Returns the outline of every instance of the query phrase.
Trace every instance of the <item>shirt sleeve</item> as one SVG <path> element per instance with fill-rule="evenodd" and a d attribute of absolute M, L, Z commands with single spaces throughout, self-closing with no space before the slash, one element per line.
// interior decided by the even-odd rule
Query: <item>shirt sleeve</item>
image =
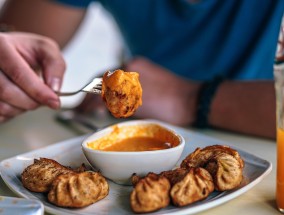
<path fill-rule="evenodd" d="M 50 0 L 52 1 L 67 5 L 68 5 L 80 8 L 84 8 L 88 7 L 90 3 L 94 1 L 95 0 Z"/>

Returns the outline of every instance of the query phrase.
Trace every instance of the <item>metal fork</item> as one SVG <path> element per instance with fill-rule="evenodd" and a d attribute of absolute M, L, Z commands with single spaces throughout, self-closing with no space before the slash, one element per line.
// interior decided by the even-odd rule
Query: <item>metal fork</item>
<path fill-rule="evenodd" d="M 71 96 L 76 94 L 80 92 L 83 92 L 97 94 L 101 94 L 102 84 L 102 78 L 94 78 L 94 79 L 82 88 L 76 91 L 70 92 L 54 92 L 59 96 Z"/>

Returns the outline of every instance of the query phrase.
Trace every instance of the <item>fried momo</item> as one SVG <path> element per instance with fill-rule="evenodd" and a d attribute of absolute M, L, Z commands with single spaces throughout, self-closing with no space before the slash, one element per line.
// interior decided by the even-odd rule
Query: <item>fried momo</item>
<path fill-rule="evenodd" d="M 241 168 L 245 167 L 244 166 L 244 163 L 241 157 L 237 151 L 233 149 L 228 146 L 220 145 L 211 145 L 213 146 L 208 146 L 202 149 L 201 148 L 197 148 L 194 152 L 188 155 L 182 162 L 181 167 L 187 168 L 188 167 L 197 167 L 201 166 L 201 167 L 212 157 L 221 153 L 226 153 L 232 155 L 240 164 Z"/>
<path fill-rule="evenodd" d="M 175 170 L 161 173 L 170 180 L 172 184 L 172 187 L 170 191 L 170 196 L 172 201 L 174 205 L 180 207 L 185 206 L 198 201 L 205 199 L 210 193 L 214 191 L 214 184 L 211 176 L 208 171 L 202 168 L 181 169 L 180 168 Z"/>
<path fill-rule="evenodd" d="M 28 167 L 24 169 L 23 173 L 21 175 L 21 179 L 24 187 L 34 192 L 45 192 L 49 191 L 51 184 L 56 177 L 61 174 L 73 173 L 75 171 L 67 167 L 66 167 L 51 159 L 45 158 L 40 158 L 40 160 L 36 159 L 34 159 L 34 164 L 29 165 Z"/>
<path fill-rule="evenodd" d="M 202 149 L 198 148 L 192 153 L 187 156 L 182 162 L 181 167 L 185 168 L 198 167 L 202 167 L 209 171 L 212 176 L 215 185 L 215 189 L 219 191 L 223 191 L 233 189 L 240 185 L 243 177 L 242 173 L 244 166 L 244 162 L 241 157 L 237 151 L 227 146 L 213 145 L 214 146 L 209 146 Z"/>
<path fill-rule="evenodd" d="M 170 183 L 168 179 L 166 177 L 157 175 L 158 174 L 150 173 L 145 176 L 146 177 L 139 179 L 137 182 L 137 178 L 133 180 L 136 184 L 130 195 L 130 202 L 132 210 L 137 213 L 144 213 L 156 211 L 167 206 L 170 202 L 170 198 L 169 194 L 170 190 Z"/>
<path fill-rule="evenodd" d="M 221 153 L 211 158 L 205 167 L 210 173 L 212 175 L 215 187 L 216 190 L 221 191 L 229 190 L 233 189 L 237 187 L 241 184 L 243 176 L 242 171 L 241 164 L 231 155 L 225 153 Z"/>
<path fill-rule="evenodd" d="M 139 74 L 135 72 L 125 72 L 122 70 L 116 70 L 113 72 L 106 72 L 103 77 L 102 88 L 102 97 L 105 102 L 108 109 L 114 117 L 119 118 L 125 118 L 133 115 L 136 110 L 142 103 L 142 89 L 141 85 L 139 81 Z"/>
<path fill-rule="evenodd" d="M 52 203 L 58 206 L 64 207 L 79 208 L 87 206 L 100 200 L 104 198 L 108 195 L 109 191 L 109 186 L 106 180 L 100 173 L 96 172 L 84 172 L 80 173 L 75 173 L 60 175 L 53 181 L 50 192 L 48 194 L 48 200 Z"/>

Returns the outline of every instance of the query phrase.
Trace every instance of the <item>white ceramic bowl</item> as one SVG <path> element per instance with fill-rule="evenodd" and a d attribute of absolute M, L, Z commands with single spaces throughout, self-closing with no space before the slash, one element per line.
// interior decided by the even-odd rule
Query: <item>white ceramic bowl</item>
<path fill-rule="evenodd" d="M 143 176 L 150 172 L 159 173 L 163 171 L 170 170 L 176 165 L 182 153 L 185 143 L 184 138 L 163 124 L 152 120 L 131 120 L 107 127 L 91 135 L 84 140 L 82 144 L 82 148 L 85 156 L 93 168 L 100 171 L 105 177 L 119 184 L 129 185 L 131 184 L 130 179 L 133 173 L 135 173 L 140 176 Z M 105 151 L 93 149 L 88 146 L 89 143 L 108 136 L 118 127 L 123 131 L 125 127 L 127 129 L 122 133 L 128 137 L 135 136 L 136 126 L 146 128 L 152 126 L 152 130 L 157 126 L 166 131 L 165 135 L 160 138 L 174 138 L 178 141 L 177 146 L 171 148 L 159 150 L 149 151 L 122 152 L 118 151 Z"/>

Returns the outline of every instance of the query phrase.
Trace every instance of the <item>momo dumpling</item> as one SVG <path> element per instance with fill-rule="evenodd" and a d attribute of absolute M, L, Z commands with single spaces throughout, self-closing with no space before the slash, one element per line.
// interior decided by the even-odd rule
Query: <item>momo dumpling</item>
<path fill-rule="evenodd" d="M 206 198 L 210 193 L 214 191 L 214 186 L 212 178 L 208 171 L 202 168 L 189 168 L 186 173 L 184 171 L 180 171 L 181 175 L 181 176 L 178 181 L 177 181 L 173 184 L 170 192 L 170 196 L 172 201 L 174 205 L 179 206 L 179 207 L 188 205 L 194 202 L 202 200 Z M 176 180 L 179 177 L 175 177 Z"/>
<path fill-rule="evenodd" d="M 237 187 L 241 184 L 243 176 L 242 172 L 242 168 L 239 162 L 231 155 L 225 153 L 221 153 L 211 158 L 208 162 L 204 168 L 206 168 L 210 173 L 212 175 L 215 187 L 216 190 L 221 191 L 229 190 L 233 189 Z"/>
<path fill-rule="evenodd" d="M 152 173 L 148 173 L 145 177 L 141 178 L 136 177 L 131 181 L 135 181 L 134 188 L 131 193 L 130 198 L 130 202 L 132 210 L 136 213 L 144 213 L 156 211 L 167 206 L 170 202 L 170 198 L 169 194 L 170 190 L 170 182 L 166 177 L 162 176 Z"/>
<path fill-rule="evenodd" d="M 51 188 L 48 194 L 48 201 L 58 206 L 64 207 L 79 208 L 87 206 L 100 200 L 104 198 L 108 195 L 109 191 L 109 186 L 105 178 L 98 172 L 93 172 L 85 171 L 87 172 L 59 175 L 53 182 Z"/>
<path fill-rule="evenodd" d="M 38 160 L 39 159 L 34 159 L 34 163 L 25 168 L 21 175 L 21 179 L 24 187 L 34 192 L 48 192 L 52 183 L 56 177 L 62 174 L 72 173 L 76 172 L 70 168 L 64 166 L 60 164 L 54 160 L 46 158 L 41 158 Z"/>
<path fill-rule="evenodd" d="M 216 190 L 221 191 L 230 190 L 235 188 L 241 184 L 243 178 L 243 174 L 244 162 L 239 153 L 235 150 L 227 146 L 219 145 L 212 145 L 214 146 L 209 146 L 202 149 L 198 148 L 192 153 L 187 156 L 181 163 L 181 167 L 185 168 L 200 167 L 205 168 L 211 175 L 213 179 Z"/>

